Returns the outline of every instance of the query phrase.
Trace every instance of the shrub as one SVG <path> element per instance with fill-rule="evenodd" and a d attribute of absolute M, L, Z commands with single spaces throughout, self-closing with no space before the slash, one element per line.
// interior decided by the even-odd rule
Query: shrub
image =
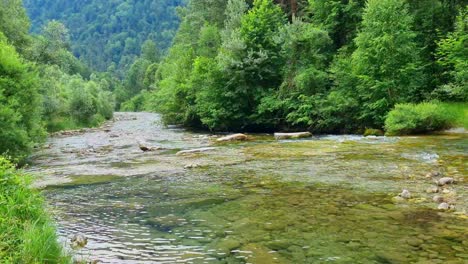
<path fill-rule="evenodd" d="M 40 117 L 41 108 L 37 86 L 37 74 L 31 70 L 32 66 L 24 61 L 15 50 L 15 48 L 8 44 L 2 33 L 0 31 L 0 154 L 7 154 L 19 159 L 23 158 L 29 153 L 34 142 L 41 140 L 44 134 Z"/>
<path fill-rule="evenodd" d="M 425 102 L 427 103 L 413 104 L 398 104 L 388 115 L 385 122 L 385 127 L 388 135 L 402 135 L 423 133 L 440 130 L 448 128 L 453 124 L 454 118 L 450 111 L 443 107 L 440 103 L 434 102 Z"/>
<path fill-rule="evenodd" d="M 57 241 L 56 231 L 44 209 L 43 201 L 38 192 L 29 188 L 28 182 L 28 178 L 20 172 L 14 169 L 11 163 L 4 158 L 0 156 L 0 263 L 70 263 L 70 259 L 63 254 L 62 248 Z"/>

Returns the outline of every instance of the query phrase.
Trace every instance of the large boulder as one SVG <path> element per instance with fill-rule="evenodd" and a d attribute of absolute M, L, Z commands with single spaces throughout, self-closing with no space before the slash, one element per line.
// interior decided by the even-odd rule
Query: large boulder
<path fill-rule="evenodd" d="M 313 135 L 309 132 L 299 132 L 295 133 L 275 133 L 274 136 L 277 140 L 284 139 L 292 139 L 307 138 L 312 136 Z"/>
<path fill-rule="evenodd" d="M 218 142 L 235 141 L 240 141 L 247 140 L 247 136 L 244 134 L 232 134 L 234 135 L 230 135 L 217 139 Z"/>

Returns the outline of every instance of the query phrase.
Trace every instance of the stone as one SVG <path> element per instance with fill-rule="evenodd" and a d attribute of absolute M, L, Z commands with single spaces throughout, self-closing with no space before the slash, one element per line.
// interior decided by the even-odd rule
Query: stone
<path fill-rule="evenodd" d="M 183 167 L 186 169 L 192 169 L 197 168 L 202 166 L 199 164 L 188 164 Z"/>
<path fill-rule="evenodd" d="M 435 186 L 431 187 L 426 190 L 426 193 L 437 193 L 439 192 L 439 188 Z"/>
<path fill-rule="evenodd" d="M 241 245 L 240 241 L 236 240 L 237 239 L 226 238 L 218 242 L 217 247 L 218 251 L 228 254 L 233 250 L 240 247 Z"/>
<path fill-rule="evenodd" d="M 428 178 L 437 177 L 441 175 L 441 173 L 437 171 L 433 171 L 431 172 L 430 172 L 426 174 L 426 178 Z"/>
<path fill-rule="evenodd" d="M 364 133 L 365 138 L 366 137 L 371 136 L 384 136 L 384 131 L 383 131 L 379 129 L 371 129 L 367 128 Z"/>
<path fill-rule="evenodd" d="M 450 177 L 444 177 L 440 179 L 437 182 L 438 185 L 441 186 L 454 183 L 454 179 Z"/>
<path fill-rule="evenodd" d="M 313 135 L 309 132 L 299 132 L 297 133 L 275 133 L 274 135 L 275 139 L 279 140 L 282 139 L 292 139 L 307 138 L 312 136 Z"/>
<path fill-rule="evenodd" d="M 411 194 L 408 190 L 404 189 L 402 192 L 402 193 L 399 194 L 399 196 L 405 199 L 409 199 L 411 198 Z"/>
<path fill-rule="evenodd" d="M 140 150 L 144 151 L 142 152 L 147 152 L 159 150 L 162 148 L 158 147 L 155 147 L 147 146 L 140 144 L 139 146 Z"/>
<path fill-rule="evenodd" d="M 207 148 L 202 148 L 187 150 L 180 151 L 175 154 L 177 155 L 182 155 L 198 153 L 207 152 L 215 150 L 217 148 L 211 147 L 205 147 Z"/>
<path fill-rule="evenodd" d="M 230 135 L 217 139 L 218 142 L 235 141 L 242 141 L 247 140 L 248 137 L 244 134 L 232 134 L 234 135 Z"/>
<path fill-rule="evenodd" d="M 437 203 L 441 203 L 444 202 L 444 197 L 437 195 L 436 194 L 433 198 L 433 201 Z"/>
<path fill-rule="evenodd" d="M 83 235 L 81 234 L 76 234 L 70 239 L 71 243 L 71 247 L 74 249 L 78 249 L 82 248 L 86 246 L 88 241 L 87 242 L 87 238 Z"/>
<path fill-rule="evenodd" d="M 444 203 L 439 204 L 438 209 L 439 210 L 448 210 L 450 209 L 450 205 L 448 203 L 442 202 Z"/>

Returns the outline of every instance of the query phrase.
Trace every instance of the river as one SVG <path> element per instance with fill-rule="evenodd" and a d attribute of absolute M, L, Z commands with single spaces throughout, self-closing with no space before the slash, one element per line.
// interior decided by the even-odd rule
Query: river
<path fill-rule="evenodd" d="M 35 185 L 43 190 L 49 207 L 58 224 L 59 235 L 65 246 L 74 234 L 84 234 L 88 239 L 87 247 L 77 250 L 70 249 L 77 259 L 97 259 L 104 263 L 413 263 L 468 263 L 468 134 L 447 134 L 411 137 L 366 137 L 350 135 L 322 136 L 299 140 L 275 140 L 272 135 L 250 135 L 250 140 L 243 142 L 216 143 L 216 135 L 189 132 L 179 128 L 162 126 L 159 115 L 148 113 L 115 113 L 115 121 L 99 129 L 51 137 L 45 146 L 33 156 L 28 171 L 37 177 Z M 444 188 L 444 193 L 426 193 L 427 189 L 435 186 L 434 181 L 443 176 L 454 178 L 457 182 Z M 433 198 L 437 194 L 456 207 L 450 211 L 439 211 Z M 213 146 L 210 151 L 181 155 L 177 151 Z M 410 199 L 394 199 L 404 188 L 412 194 Z M 155 147 L 154 151 L 143 152 L 138 145 Z M 428 177 L 429 172 L 437 177 Z"/>

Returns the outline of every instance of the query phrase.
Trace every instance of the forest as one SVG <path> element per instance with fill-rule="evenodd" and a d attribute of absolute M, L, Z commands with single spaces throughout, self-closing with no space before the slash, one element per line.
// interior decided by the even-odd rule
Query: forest
<path fill-rule="evenodd" d="M 426 129 L 424 124 L 430 123 L 426 130 L 435 130 L 448 126 L 447 121 L 449 115 L 438 102 L 466 102 L 468 94 L 467 85 L 467 9 L 465 1 L 424 0 L 418 1 L 391 0 L 379 1 L 343 1 L 339 0 L 281 1 L 194 1 L 190 2 L 183 15 L 181 25 L 167 56 L 160 62 L 154 81 L 144 84 L 143 70 L 131 69 L 130 74 L 140 75 L 141 94 L 125 105 L 124 109 L 157 111 L 163 113 L 167 123 L 179 123 L 191 127 L 222 131 L 262 131 L 307 129 L 317 133 L 343 133 L 364 132 L 365 128 L 395 131 L 422 132 Z M 396 105 L 396 110 L 385 123 L 387 115 Z M 401 120 L 402 116 L 413 116 L 413 120 Z M 412 104 L 425 103 L 415 108 Z M 402 130 L 398 126 L 410 126 Z"/>
<path fill-rule="evenodd" d="M 466 0 L 160 0 L 72 1 L 68 0 L 0 0 L 0 179 L 0 259 L 13 263 L 40 263 L 45 259 L 55 258 L 57 263 L 70 261 L 61 253 L 47 215 L 35 207 L 18 207 L 25 199 L 42 208 L 42 198 L 28 188 L 29 183 L 16 168 L 26 164 L 31 153 L 43 143 L 49 134 L 59 131 L 99 126 L 113 118 L 114 111 L 137 112 L 141 111 L 161 113 L 165 125 L 180 125 L 191 130 L 217 132 L 282 132 L 308 131 L 317 134 L 333 134 L 396 135 L 419 134 L 459 127 L 468 129 L 468 8 Z M 53 245 L 45 249 L 31 242 L 30 237 L 43 233 L 42 246 Z"/>
<path fill-rule="evenodd" d="M 138 55 L 144 42 L 150 40 L 158 44 L 159 50 L 164 50 L 169 47 L 179 24 L 176 8 L 183 4 L 183 0 L 173 0 L 169 1 L 161 0 L 145 0 L 91 1 L 55 0 L 24 0 L 24 4 L 32 23 L 32 32 L 40 33 L 43 26 L 52 20 L 60 21 L 69 29 L 71 38 L 70 47 L 74 55 L 94 70 L 101 71 L 108 71 L 119 76 L 123 76 Z"/>

